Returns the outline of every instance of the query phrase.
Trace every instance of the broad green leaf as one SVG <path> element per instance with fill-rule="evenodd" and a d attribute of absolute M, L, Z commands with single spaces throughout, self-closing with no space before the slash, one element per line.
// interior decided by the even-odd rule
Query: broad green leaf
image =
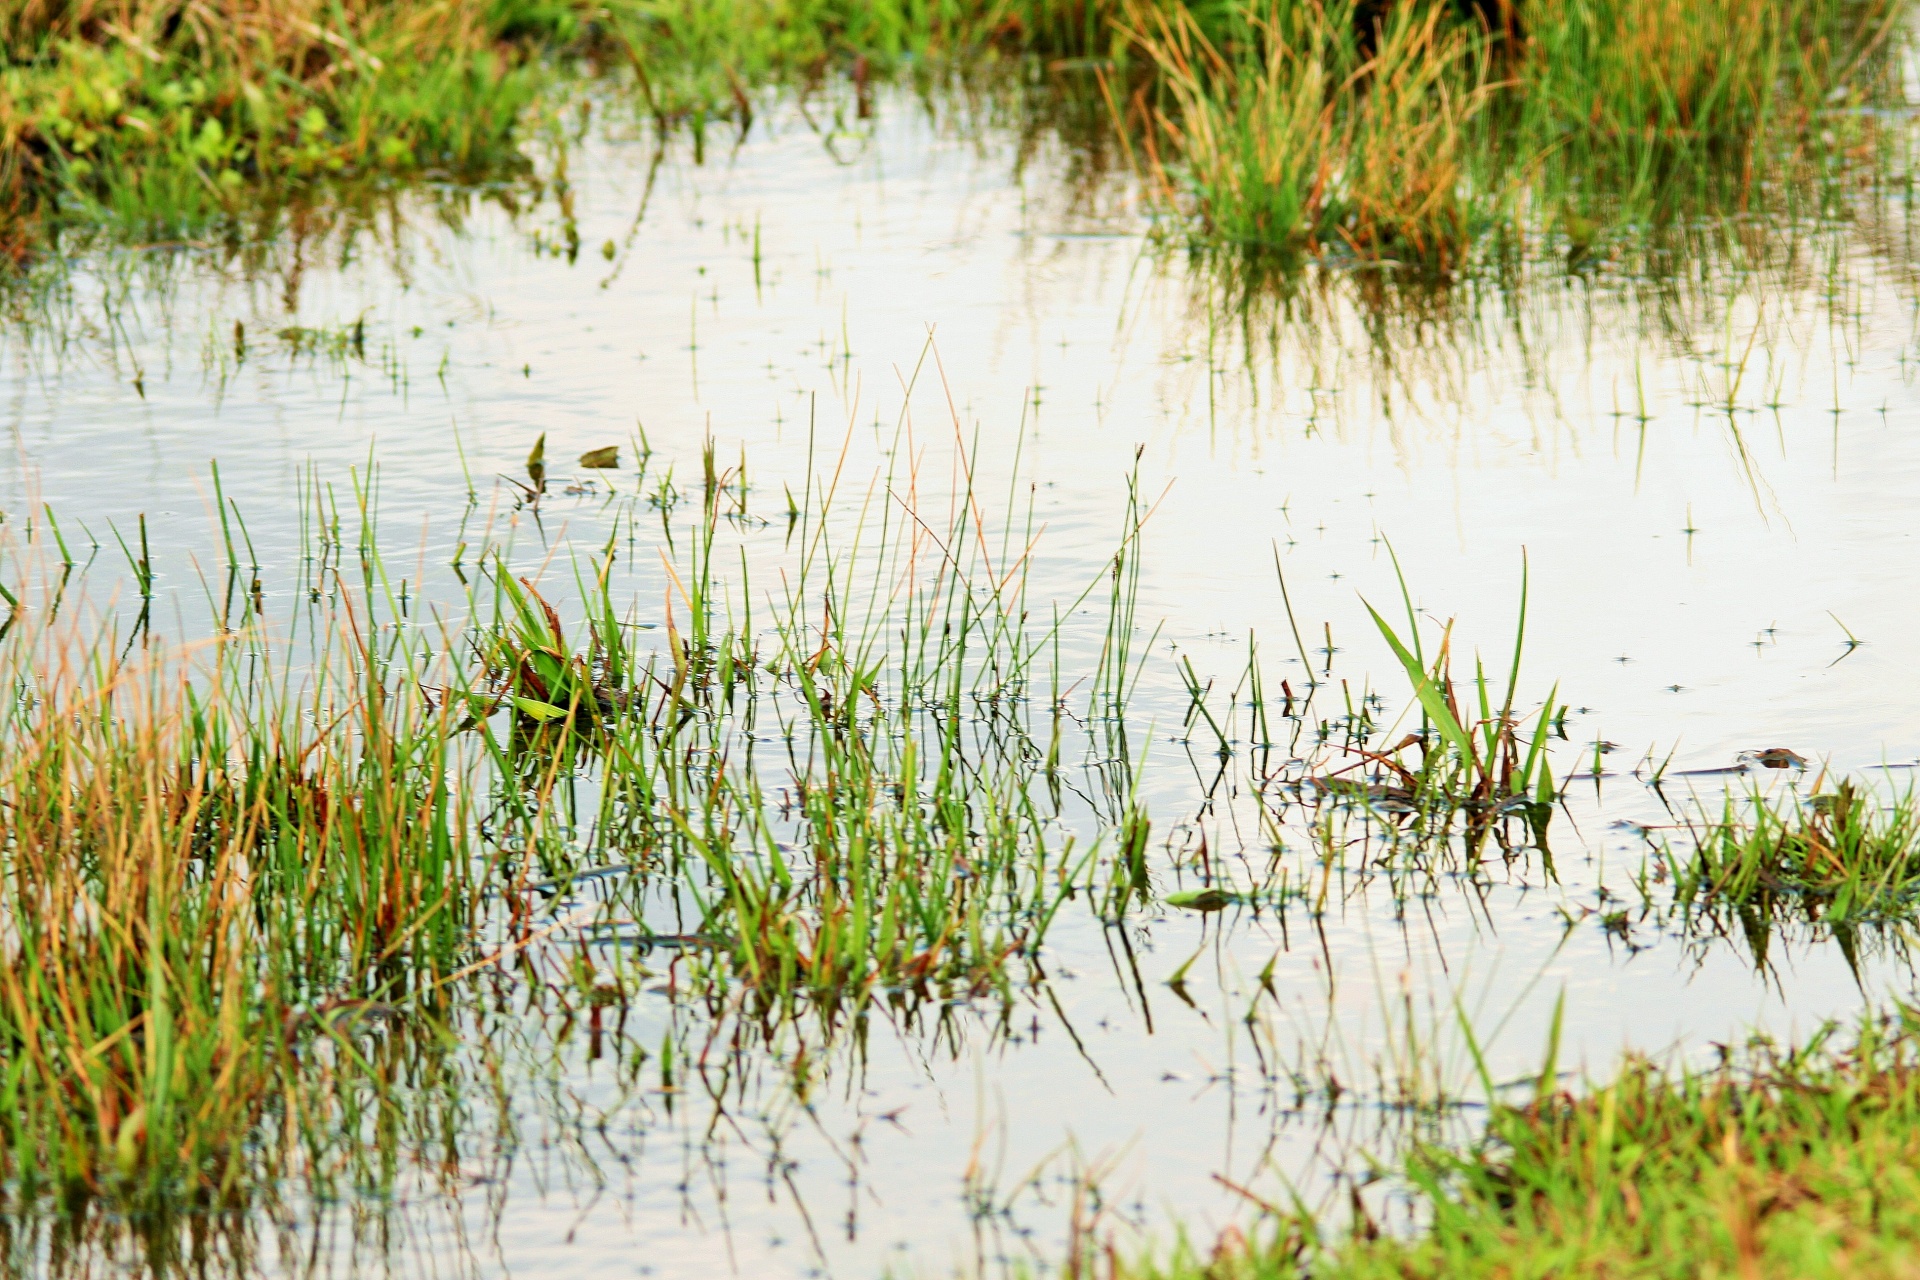
<path fill-rule="evenodd" d="M 1415 689 L 1416 696 L 1445 739 L 1468 761 L 1478 766 L 1478 758 L 1470 738 L 1454 716 L 1438 686 L 1377 611 L 1368 603 L 1368 610 L 1382 634 L 1402 664 Z"/>

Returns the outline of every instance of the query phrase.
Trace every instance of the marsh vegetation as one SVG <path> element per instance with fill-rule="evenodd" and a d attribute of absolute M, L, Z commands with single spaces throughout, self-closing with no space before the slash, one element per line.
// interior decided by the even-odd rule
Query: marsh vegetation
<path fill-rule="evenodd" d="M 1919 875 L 1908 604 L 1884 571 L 1900 552 L 1920 279 L 1909 228 L 1911 15 L 1893 0 L 1542 0 L 1522 6 L 1272 0 L 948 3 L 417 0 L 318 5 L 17 0 L 0 6 L 0 238 L 10 462 L 0 510 L 0 1251 L 20 1274 L 549 1274 L 638 1252 L 657 1274 L 1173 1276 L 1897 1273 L 1912 1233 L 1897 1204 L 1912 1122 L 1910 930 Z"/>

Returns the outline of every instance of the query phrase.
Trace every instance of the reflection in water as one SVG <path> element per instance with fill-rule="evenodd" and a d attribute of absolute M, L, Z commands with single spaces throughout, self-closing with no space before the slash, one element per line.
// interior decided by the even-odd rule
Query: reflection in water
<path fill-rule="evenodd" d="M 603 109 L 515 191 L 419 193 L 297 216 L 267 245 L 101 254 L 10 299 L 8 413 L 23 460 L 7 477 L 9 513 L 49 505 L 103 600 L 120 566 L 115 531 L 151 529 L 155 632 L 198 640 L 246 613 L 286 620 L 335 589 L 437 654 L 468 616 L 490 616 L 488 547 L 536 582 L 585 658 L 600 566 L 651 700 L 686 670 L 694 719 L 649 719 L 623 780 L 604 747 L 560 749 L 525 725 L 486 784 L 488 885 L 474 961 L 445 1005 L 344 1032 L 332 1059 L 339 1118 L 301 1130 L 272 1198 L 147 1222 L 99 1208 L 2 1216 L 13 1270 L 544 1275 L 614 1258 L 667 1275 L 1014 1271 L 1183 1217 L 1199 1237 L 1296 1188 L 1311 1206 L 1406 1220 L 1367 1157 L 1472 1135 L 1484 1085 L 1527 1089 L 1564 992 L 1568 1063 L 1604 1070 L 1622 1043 L 1688 1052 L 1761 1021 L 1789 1031 L 1905 982 L 1900 952 L 1794 927 L 1726 948 L 1694 923 L 1635 907 L 1647 828 L 1673 821 L 1648 780 L 1780 743 L 1851 769 L 1912 752 L 1914 689 L 1890 642 L 1914 621 L 1869 572 L 1901 537 L 1890 501 L 1917 463 L 1899 431 L 1915 288 L 1904 204 L 1870 188 L 1811 217 L 1671 226 L 1569 265 L 1556 238 L 1444 286 L 1330 264 L 1268 278 L 1148 244 L 1101 114 L 1060 69 L 1010 90 L 886 97 L 871 119 L 822 99 L 763 120 L 735 152 L 657 137 Z M 855 873 L 814 864 L 813 831 L 874 811 L 867 793 L 809 810 L 805 784 L 842 779 L 794 669 L 836 626 L 826 604 L 899 607 L 908 560 L 860 582 L 877 595 L 800 589 L 795 513 L 831 482 L 869 514 L 940 511 L 917 573 L 956 559 L 947 477 L 967 474 L 997 583 L 1018 560 L 1024 594 L 992 615 L 1043 637 L 1025 690 L 996 702 L 898 683 L 891 632 L 826 664 L 890 785 L 949 751 L 959 804 L 940 829 L 973 851 L 1009 796 L 1033 806 L 1010 849 L 1050 851 L 1045 876 L 1004 881 L 979 916 L 1007 929 L 1056 904 L 1043 949 L 974 984 L 991 926 L 944 980 L 771 1000 L 707 934 L 735 866 L 792 876 L 796 958 Z M 1353 594 L 1392 614 L 1403 576 L 1429 646 L 1447 617 L 1463 698 L 1475 644 L 1504 690 L 1523 543 L 1531 573 L 1522 711 L 1565 702 L 1548 743 L 1557 807 L 1499 813 L 1475 852 L 1457 827 L 1425 840 L 1388 765 L 1330 772 L 1423 730 L 1414 690 Z M 647 779 L 712 782 L 751 766 L 762 789 L 673 802 L 767 855 L 704 861 Z M 723 596 L 706 648 L 688 649 L 691 546 Z M 356 482 L 387 565 L 377 594 L 364 587 Z M 1866 644 L 1837 667 L 1829 608 Z M 524 460 L 543 438 L 546 493 L 534 501 Z M 572 459 L 617 444 L 621 469 L 585 469 Z M 1137 538 L 1120 513 L 1137 467 Z"/>

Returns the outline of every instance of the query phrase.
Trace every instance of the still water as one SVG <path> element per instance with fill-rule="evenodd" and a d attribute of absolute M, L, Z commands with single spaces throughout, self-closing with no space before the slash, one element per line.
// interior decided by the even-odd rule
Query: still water
<path fill-rule="evenodd" d="M 358 226 L 287 242 L 250 267 L 211 251 L 123 250 L 79 263 L 68 293 L 6 338 L 0 404 L 13 446 L 2 480 L 10 522 L 44 503 L 110 575 L 120 532 L 145 517 L 159 575 L 156 627 L 206 635 L 218 593 L 213 472 L 244 518 L 270 617 L 298 607 L 314 493 L 377 484 L 380 538 L 393 574 L 429 602 L 461 543 L 505 539 L 528 571 L 604 541 L 618 514 L 699 482 L 703 446 L 746 473 L 769 518 L 822 472 L 867 504 L 895 502 L 904 467 L 942 499 L 963 458 L 995 520 L 1032 511 L 1029 599 L 1066 608 L 1108 569 L 1132 474 L 1147 506 L 1136 612 L 1150 649 L 1130 714 L 1160 887 L 1261 875 L 1274 837 L 1246 780 L 1259 745 L 1243 717 L 1225 759 L 1188 713 L 1187 670 L 1225 704 L 1255 642 L 1277 681 L 1347 701 L 1378 690 L 1383 723 L 1405 713 L 1406 687 L 1362 602 L 1403 617 L 1393 554 L 1417 607 L 1505 676 L 1527 573 L 1523 698 L 1568 703 L 1550 868 L 1536 850 L 1398 885 L 1343 867 L 1321 912 L 1137 910 L 1121 928 L 1068 910 L 1048 937 L 1044 978 L 1005 1008 L 966 1002 L 909 1017 L 878 1008 L 830 1047 L 789 1042 L 718 1093 L 638 1087 L 615 1064 L 696 1015 L 662 986 L 638 997 L 607 1044 L 528 1014 L 517 1065 L 460 1115 L 449 1165 L 402 1178 L 397 1199 L 296 1204 L 246 1265 L 266 1272 L 431 1275 L 950 1275 L 1058 1268 L 1076 1231 L 1133 1245 L 1245 1223 L 1259 1198 L 1350 1211 L 1349 1184 L 1388 1223 L 1405 1223 L 1391 1180 L 1367 1175 L 1412 1135 L 1470 1138 L 1484 1097 L 1471 1043 L 1502 1087 L 1538 1073 L 1558 1007 L 1567 1085 L 1635 1050 L 1693 1062 L 1758 1030 L 1796 1035 L 1910 986 L 1898 939 L 1777 938 L 1760 965 L 1743 939 L 1686 936 L 1639 909 L 1648 842 L 1731 788 L 1813 786 L 1824 767 L 1903 786 L 1920 749 L 1920 596 L 1912 591 L 1920 468 L 1915 279 L 1904 230 L 1881 219 L 1753 232 L 1745 255 L 1713 254 L 1662 280 L 1609 261 L 1570 275 L 1545 243 L 1525 284 L 1464 283 L 1410 300 L 1337 266 L 1263 299 L 1159 247 L 1128 183 L 1051 140 L 956 120 L 901 94 L 866 118 L 791 105 L 696 156 L 603 112 L 580 132 L 539 200 L 403 195 Z M 627 585 L 641 617 L 660 621 L 667 577 L 642 544 Z M 536 513 L 515 500 L 528 452 L 542 435 L 554 480 Z M 1810 760 L 1810 770 L 1727 772 L 1744 753 L 1783 746 Z M 782 520 L 740 535 L 744 556 L 778 558 Z M 572 458 L 617 444 L 624 469 L 586 472 Z"/>

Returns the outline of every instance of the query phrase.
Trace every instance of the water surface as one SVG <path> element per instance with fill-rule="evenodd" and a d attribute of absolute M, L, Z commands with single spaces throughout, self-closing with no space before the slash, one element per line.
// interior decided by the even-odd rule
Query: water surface
<path fill-rule="evenodd" d="M 9 517 L 43 503 L 113 572 L 113 530 L 149 523 L 166 627 L 204 635 L 219 609 L 212 471 L 243 514 L 271 615 L 298 609 L 315 492 L 373 483 L 390 569 L 431 599 L 458 545 L 491 530 L 528 569 L 604 540 L 614 518 L 635 510 L 627 589 L 653 622 L 667 597 L 647 495 L 697 486 L 704 442 L 747 474 L 768 524 L 738 530 L 749 556 L 778 561 L 783 491 L 824 470 L 884 506 L 909 471 L 941 499 L 963 454 L 1000 513 L 1034 511 L 1033 600 L 1071 602 L 1107 567 L 1132 472 L 1149 503 L 1137 613 L 1153 645 L 1130 716 L 1160 887 L 1266 875 L 1270 841 L 1248 773 L 1283 765 L 1241 719 L 1229 759 L 1189 723 L 1180 659 L 1226 695 L 1256 640 L 1273 679 L 1304 690 L 1331 656 L 1323 700 L 1379 693 L 1385 720 L 1404 713 L 1408 691 L 1361 605 L 1400 606 L 1391 546 L 1418 607 L 1504 672 L 1527 565 L 1525 693 L 1569 702 L 1551 870 L 1537 850 L 1399 883 L 1349 864 L 1330 876 L 1326 912 L 1139 910 L 1120 928 L 1068 910 L 1049 936 L 1043 981 L 1005 1007 L 977 1000 L 908 1015 L 878 1005 L 829 1044 L 782 1039 L 720 1098 L 620 1065 L 701 1013 L 651 989 L 604 1040 L 550 1018 L 476 1017 L 469 1029 L 499 1039 L 505 1092 L 468 1106 L 454 1170 L 420 1170 L 397 1201 L 303 1203 L 246 1264 L 266 1271 L 540 1276 L 925 1275 L 1059 1266 L 1072 1230 L 1205 1237 L 1288 1192 L 1344 1212 L 1346 1185 L 1416 1132 L 1470 1137 L 1483 1098 L 1460 1025 L 1471 1023 L 1501 1084 L 1537 1073 L 1557 1004 L 1566 1011 L 1562 1066 L 1606 1072 L 1625 1048 L 1699 1059 L 1760 1029 L 1790 1036 L 1909 987 L 1903 952 L 1882 940 L 1848 953 L 1822 934 L 1777 939 L 1760 965 L 1743 939 L 1685 938 L 1637 910 L 1647 828 L 1754 782 L 1812 790 L 1812 777 L 1713 772 L 1769 746 L 1902 785 L 1920 750 L 1920 596 L 1901 589 L 1915 559 L 1920 423 L 1912 392 L 1917 295 L 1903 234 L 1877 221 L 1758 231 L 1748 259 L 1705 259 L 1677 282 L 1632 275 L 1623 259 L 1575 274 L 1543 265 L 1518 287 L 1469 280 L 1399 305 L 1359 273 L 1329 267 L 1284 300 L 1254 301 L 1158 245 L 1123 176 L 1093 173 L 1062 144 L 958 125 L 899 95 L 866 120 L 783 109 L 733 149 L 596 124 L 568 152 L 566 190 L 513 212 L 476 200 L 452 226 L 413 196 L 353 235 L 323 234 L 253 273 L 210 253 L 121 249 L 78 264 L 71 298 L 8 338 L 0 394 L 14 446 L 4 480 Z M 535 516 L 507 483 L 543 433 L 556 480 Z M 587 474 L 569 460 L 607 444 L 626 448 L 622 471 Z M 1301 876 L 1322 871 L 1293 828 L 1281 840 Z M 1368 1189 L 1375 1211 L 1404 1221 L 1389 1180 Z"/>

